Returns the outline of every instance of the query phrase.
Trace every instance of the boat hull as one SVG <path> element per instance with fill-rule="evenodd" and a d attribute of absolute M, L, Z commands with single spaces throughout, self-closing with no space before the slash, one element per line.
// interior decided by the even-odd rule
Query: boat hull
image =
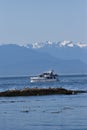
<path fill-rule="evenodd" d="M 57 79 L 51 79 L 39 78 L 30 78 L 30 81 L 31 83 L 36 82 L 54 82 L 59 80 Z"/>

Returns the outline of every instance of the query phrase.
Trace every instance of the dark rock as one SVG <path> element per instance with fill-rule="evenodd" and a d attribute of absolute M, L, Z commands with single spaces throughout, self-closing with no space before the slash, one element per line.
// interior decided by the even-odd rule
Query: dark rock
<path fill-rule="evenodd" d="M 32 96 L 47 95 L 62 94 L 69 94 L 67 95 L 71 94 L 86 93 L 87 91 L 79 90 L 69 90 L 62 88 L 24 88 L 26 89 L 16 90 L 10 90 L 2 92 L 0 92 L 0 97 L 5 97 L 5 96 L 9 97 L 14 96 Z"/>

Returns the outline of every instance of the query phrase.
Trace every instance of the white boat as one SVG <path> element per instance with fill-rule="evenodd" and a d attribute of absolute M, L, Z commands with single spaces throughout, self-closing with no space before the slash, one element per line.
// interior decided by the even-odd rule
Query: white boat
<path fill-rule="evenodd" d="M 30 82 L 48 82 L 55 81 L 59 81 L 58 78 L 58 74 L 55 74 L 53 70 L 49 71 L 48 71 L 41 74 L 37 76 L 34 76 L 30 77 Z"/>

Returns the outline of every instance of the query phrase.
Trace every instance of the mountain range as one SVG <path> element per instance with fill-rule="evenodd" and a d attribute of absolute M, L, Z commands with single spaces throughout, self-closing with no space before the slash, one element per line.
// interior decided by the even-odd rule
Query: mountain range
<path fill-rule="evenodd" d="M 87 44 L 79 43 L 74 43 L 69 41 L 57 42 L 53 42 L 47 41 L 45 42 L 29 44 L 23 44 L 25 45 L 18 44 L 20 45 L 12 44 L 5 44 L 0 45 L 0 76 L 10 76 L 29 75 L 33 75 L 47 70 L 54 69 L 57 73 L 62 74 L 76 74 L 78 73 L 83 74 L 87 73 Z"/>

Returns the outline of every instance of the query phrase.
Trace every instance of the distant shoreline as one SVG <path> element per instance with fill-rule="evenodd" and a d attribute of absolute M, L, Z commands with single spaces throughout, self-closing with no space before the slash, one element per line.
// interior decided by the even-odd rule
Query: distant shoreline
<path fill-rule="evenodd" d="M 34 75 L 8 75 L 6 76 L 0 76 L 0 78 L 20 78 L 21 77 L 22 78 L 26 77 L 30 77 Z M 63 73 L 65 74 L 60 73 L 59 75 L 60 77 L 64 76 L 68 77 L 66 76 L 87 76 L 87 73 L 73 73 L 67 74 Z"/>
<path fill-rule="evenodd" d="M 69 90 L 62 88 L 23 88 L 25 89 L 15 90 L 9 90 L 1 92 L 0 93 L 0 97 L 6 97 L 21 96 L 35 96 L 48 95 L 63 94 L 67 95 L 76 94 L 83 93 L 87 93 L 87 91 L 81 90 Z"/>

